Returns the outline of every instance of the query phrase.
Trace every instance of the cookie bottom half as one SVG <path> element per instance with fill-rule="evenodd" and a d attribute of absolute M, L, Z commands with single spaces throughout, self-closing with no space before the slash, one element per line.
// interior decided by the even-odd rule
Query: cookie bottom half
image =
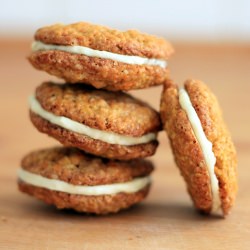
<path fill-rule="evenodd" d="M 169 79 L 169 72 L 168 68 L 163 68 L 159 66 L 143 65 L 132 65 L 111 60 L 93 57 L 89 57 L 84 55 L 73 54 L 61 51 L 39 51 L 31 54 L 29 58 L 30 63 L 37 69 L 45 71 L 50 74 L 61 78 L 70 83 L 84 83 L 89 84 L 97 88 L 102 88 L 114 91 L 138 89 L 146 88 L 159 85 Z"/>
<path fill-rule="evenodd" d="M 55 191 L 49 190 L 45 188 L 38 187 L 31 185 L 19 180 L 18 183 L 19 190 L 30 195 L 35 197 L 38 199 L 43 201 L 48 204 L 56 206 L 59 209 L 72 209 L 81 212 L 98 214 L 102 214 L 115 213 L 121 210 L 126 209 L 137 203 L 141 201 L 146 197 L 149 192 L 150 184 L 138 191 L 134 193 L 120 193 L 112 195 L 105 195 L 91 196 L 70 194 L 62 192 Z"/>
<path fill-rule="evenodd" d="M 69 146 L 76 147 L 89 153 L 95 155 L 111 159 L 128 160 L 138 158 L 142 158 L 150 156 L 154 154 L 158 145 L 158 141 L 154 140 L 152 142 L 130 146 L 121 145 L 115 144 L 111 144 L 98 140 L 93 139 L 85 135 L 79 134 L 65 129 L 53 124 L 49 122 L 32 112 L 30 112 L 30 116 L 31 120 L 34 125 L 40 132 L 45 133 L 53 137 L 59 141 L 64 145 Z"/>

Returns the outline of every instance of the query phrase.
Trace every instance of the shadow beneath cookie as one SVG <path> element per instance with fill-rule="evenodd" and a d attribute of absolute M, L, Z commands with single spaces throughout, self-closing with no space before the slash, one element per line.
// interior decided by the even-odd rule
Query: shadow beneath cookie
<path fill-rule="evenodd" d="M 23 200 L 20 205 L 20 209 L 25 213 L 28 214 L 33 217 L 37 217 L 40 216 L 44 218 L 46 217 L 55 220 L 61 219 L 62 217 L 67 220 L 67 218 L 72 219 L 75 217 L 77 218 L 81 216 L 82 217 L 86 217 L 90 216 L 86 213 L 80 213 L 75 211 L 71 209 L 57 209 L 55 206 L 46 204 L 44 202 L 31 198 L 31 200 L 27 199 Z"/>
<path fill-rule="evenodd" d="M 71 209 L 67 209 L 59 210 L 52 206 L 48 206 L 44 205 L 44 212 L 64 217 L 77 218 L 81 217 L 90 218 L 96 218 L 97 220 L 103 218 L 109 218 L 110 220 L 123 219 L 133 218 L 137 220 L 138 219 L 146 219 L 150 218 L 152 220 L 156 219 L 190 221 L 202 221 L 207 220 L 211 221 L 215 220 L 222 219 L 222 217 L 216 216 L 211 216 L 203 214 L 196 210 L 191 206 L 187 204 L 176 203 L 168 204 L 164 204 L 150 203 L 148 204 L 139 204 L 135 205 L 128 209 L 122 210 L 118 213 L 103 215 L 97 215 L 93 214 L 81 213 L 75 211 Z"/>
<path fill-rule="evenodd" d="M 223 217 L 204 215 L 195 210 L 190 204 L 184 203 L 157 203 L 147 202 L 136 205 L 126 210 L 123 210 L 118 213 L 105 215 L 97 215 L 93 214 L 81 213 L 75 211 L 71 209 L 64 209 L 60 210 L 51 205 L 44 204 L 43 202 L 27 197 L 25 199 L 21 199 L 17 202 L 19 207 L 19 211 L 24 214 L 29 214 L 29 217 L 37 218 L 40 217 L 49 219 L 54 220 L 72 220 L 70 221 L 79 220 L 104 220 L 108 219 L 111 223 L 117 220 L 124 220 L 129 219 L 138 220 L 165 220 L 167 223 L 167 220 L 196 221 L 211 221 L 220 219 Z"/>
<path fill-rule="evenodd" d="M 192 221 L 211 220 L 215 220 L 222 219 L 222 217 L 220 216 L 210 216 L 206 214 L 203 214 L 196 210 L 190 205 L 185 203 L 168 203 L 164 204 L 158 203 L 150 203 L 146 204 L 140 204 L 131 209 L 134 211 L 130 214 L 136 215 L 152 217 L 156 219 L 157 218 L 176 220 L 187 221 Z"/>

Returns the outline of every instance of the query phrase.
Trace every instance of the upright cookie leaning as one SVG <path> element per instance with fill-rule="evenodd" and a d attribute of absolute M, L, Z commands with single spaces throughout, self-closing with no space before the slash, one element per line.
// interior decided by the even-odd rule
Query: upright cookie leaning
<path fill-rule="evenodd" d="M 199 81 L 191 80 L 185 81 L 184 88 L 179 90 L 176 85 L 166 84 L 163 91 L 161 101 L 161 118 L 170 141 L 175 160 L 186 182 L 188 191 L 190 194 L 196 208 L 206 213 L 215 213 L 222 211 L 224 215 L 227 215 L 234 203 L 237 191 L 237 173 L 236 169 L 237 165 L 236 152 L 229 133 L 223 120 L 221 110 L 216 98 L 205 84 Z"/>
<path fill-rule="evenodd" d="M 120 92 L 110 92 L 103 90 L 97 90 L 87 86 L 74 84 L 64 84 L 64 85 L 47 82 L 39 86 L 36 90 L 35 95 L 30 98 L 30 119 L 38 130 L 51 136 L 58 140 L 64 145 L 76 147 L 92 154 L 108 158 L 124 160 L 146 157 L 154 154 L 158 144 L 156 139 L 157 133 L 161 128 L 161 124 L 159 114 L 149 106 L 127 94 Z"/>
<path fill-rule="evenodd" d="M 97 88 L 105 88 L 111 90 L 122 90 L 139 89 L 161 84 L 168 79 L 169 72 L 167 66 L 167 61 L 173 52 L 172 45 L 163 39 L 149 35 L 140 33 L 134 30 L 130 30 L 123 32 L 102 26 L 81 22 L 68 25 L 57 24 L 39 29 L 35 35 L 35 40 L 32 46 L 32 52 L 28 59 L 34 67 L 64 79 L 68 82 L 73 83 L 78 82 L 90 84 Z"/>
<path fill-rule="evenodd" d="M 150 186 L 150 174 L 153 169 L 152 164 L 148 161 L 140 159 L 124 162 L 109 160 L 88 155 L 83 152 L 74 148 L 58 147 L 32 152 L 23 158 L 18 175 L 19 180 L 18 185 L 20 190 L 37 198 L 60 209 L 67 208 L 82 212 L 101 214 L 113 213 L 131 206 L 139 202 L 145 198 L 148 193 Z"/>

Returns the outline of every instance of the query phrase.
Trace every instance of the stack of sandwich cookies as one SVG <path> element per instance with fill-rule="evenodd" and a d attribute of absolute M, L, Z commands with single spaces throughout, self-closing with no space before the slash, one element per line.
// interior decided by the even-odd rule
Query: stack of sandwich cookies
<path fill-rule="evenodd" d="M 162 122 L 170 141 L 175 160 L 186 182 L 188 191 L 197 209 L 205 213 L 220 213 L 227 215 L 234 203 L 237 190 L 236 152 L 229 133 L 222 118 L 221 110 L 215 97 L 204 83 L 192 80 L 185 81 L 184 88 L 180 89 L 169 80 L 168 60 L 173 53 L 173 47 L 163 39 L 130 30 L 123 32 L 83 22 L 69 25 L 58 24 L 42 28 L 36 32 L 29 60 L 34 67 L 65 80 L 65 85 L 48 82 L 41 84 L 30 98 L 30 118 L 35 127 L 41 132 L 47 134 L 62 143 L 65 147 L 52 148 L 34 152 L 24 157 L 19 174 L 19 189 L 59 208 L 70 208 L 82 212 L 104 214 L 121 210 L 129 207 L 145 198 L 150 188 L 150 174 L 153 168 L 151 163 L 141 158 L 153 155 L 158 145 L 157 133 L 161 128 Z M 145 88 L 164 84 L 161 102 L 161 121 L 158 113 L 147 104 L 121 91 Z"/>
<path fill-rule="evenodd" d="M 24 157 L 19 175 L 19 186 L 20 190 L 59 208 L 70 208 L 82 212 L 101 214 L 115 212 L 129 207 L 145 198 L 150 188 L 150 174 L 153 169 L 151 162 L 141 159 L 154 154 L 158 145 L 157 134 L 161 127 L 160 115 L 147 104 L 119 90 L 126 90 L 139 89 L 162 84 L 168 79 L 167 59 L 173 52 L 172 46 L 166 40 L 132 31 L 121 32 L 104 27 L 85 23 L 79 23 L 70 25 L 63 25 L 59 24 L 39 29 L 36 33 L 29 60 L 33 66 L 65 80 L 66 84 L 59 84 L 48 82 L 41 84 L 30 98 L 30 118 L 35 127 L 41 132 L 47 134 L 62 143 L 65 147 L 47 149 L 34 152 Z"/>
<path fill-rule="evenodd" d="M 161 101 L 161 116 L 164 127 L 168 135 L 172 148 L 175 160 L 186 182 L 188 190 L 196 208 L 201 211 L 207 213 L 214 213 L 227 215 L 234 203 L 237 190 L 237 174 L 236 170 L 237 162 L 235 149 L 229 133 L 223 120 L 221 110 L 216 98 L 205 84 L 199 81 L 189 80 L 184 83 L 184 88 L 179 89 L 175 84 L 166 84 L 163 91 Z"/>

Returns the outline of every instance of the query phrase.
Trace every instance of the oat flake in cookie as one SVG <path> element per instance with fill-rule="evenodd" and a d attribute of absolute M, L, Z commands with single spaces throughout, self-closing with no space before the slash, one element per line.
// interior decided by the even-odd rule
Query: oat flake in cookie
<path fill-rule="evenodd" d="M 215 96 L 205 84 L 196 80 L 187 80 L 184 85 L 184 88 L 179 89 L 176 85 L 170 83 L 165 85 L 162 95 L 161 102 L 161 116 L 164 127 L 168 135 L 174 155 L 175 160 L 186 182 L 188 191 L 193 201 L 196 208 L 202 212 L 227 215 L 230 211 L 234 203 L 237 191 L 237 160 L 236 151 L 229 132 L 223 120 L 222 113 L 217 100 Z"/>
<path fill-rule="evenodd" d="M 134 30 L 120 31 L 101 26 L 80 22 L 68 25 L 58 24 L 38 29 L 34 37 L 34 41 L 32 45 L 32 52 L 29 57 L 31 64 L 37 69 L 45 71 L 60 78 L 63 78 L 66 82 L 73 83 L 79 82 L 92 85 L 96 88 L 103 88 L 114 91 L 121 90 L 141 89 L 161 84 L 169 78 L 168 60 L 174 51 L 170 43 L 163 39 L 151 35 L 143 34 Z"/>

